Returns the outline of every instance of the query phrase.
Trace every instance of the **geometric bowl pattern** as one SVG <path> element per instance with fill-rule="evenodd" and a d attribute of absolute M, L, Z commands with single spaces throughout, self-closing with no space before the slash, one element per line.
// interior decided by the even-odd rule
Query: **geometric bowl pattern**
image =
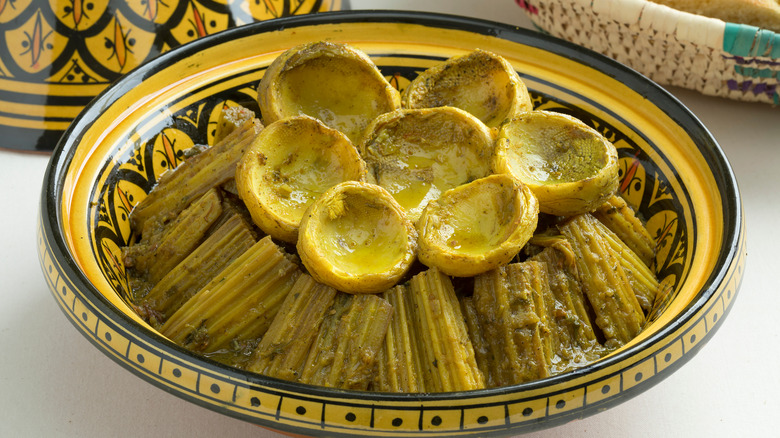
<path fill-rule="evenodd" d="M 10 148 L 34 151 L 51 151 L 62 133 L 85 105 L 109 84 L 141 63 L 182 44 L 239 25 L 286 16 L 341 9 L 343 3 L 338 0 L 220 0 L 70 0 L 64 1 L 0 0 L 0 136 Z"/>
<path fill-rule="evenodd" d="M 350 11 L 287 18 L 248 25 L 202 39 L 156 58 L 114 84 L 78 117 L 55 150 L 42 193 L 38 243 L 41 265 L 55 299 L 75 327 L 106 355 L 145 380 L 187 400 L 240 419 L 290 433 L 335 436 L 501 436 L 545 428 L 602 411 L 651 387 L 690 359 L 715 332 L 732 306 L 741 282 L 746 255 L 744 221 L 735 177 L 715 140 L 689 111 L 661 88 L 622 65 L 580 47 L 511 26 L 466 18 L 423 13 Z M 334 390 L 286 382 L 228 367 L 181 349 L 145 324 L 128 306 L 127 277 L 118 249 L 133 239 L 128 222 L 128 211 L 147 194 L 161 174 L 181 162 L 183 149 L 210 141 L 217 115 L 224 105 L 253 105 L 256 84 L 274 57 L 285 48 L 316 39 L 348 42 L 367 52 L 394 86 L 402 90 L 419 72 L 448 58 L 480 47 L 500 54 L 514 66 L 530 90 L 535 108 L 572 114 L 604 134 L 618 148 L 622 196 L 637 209 L 660 246 L 654 265 L 658 276 L 674 284 L 674 298 L 635 340 L 597 363 L 558 376 L 504 388 L 455 393 L 406 395 Z M 176 86 L 160 90 L 162 85 L 177 82 Z"/>

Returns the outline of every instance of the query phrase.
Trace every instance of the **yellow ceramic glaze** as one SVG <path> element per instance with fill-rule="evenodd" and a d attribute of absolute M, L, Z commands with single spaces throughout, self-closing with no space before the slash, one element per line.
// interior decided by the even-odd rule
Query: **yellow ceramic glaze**
<path fill-rule="evenodd" d="M 0 134 L 5 140 L 3 146 L 28 151 L 51 151 L 60 136 L 88 102 L 115 80 L 143 62 L 182 44 L 239 25 L 286 16 L 342 9 L 342 0 L 273 0 L 253 1 L 154 0 L 134 1 L 112 0 L 54 0 L 42 1 L 20 0 L 2 0 L 0 4 L 0 94 Z"/>
<path fill-rule="evenodd" d="M 260 23 L 170 52 L 117 83 L 73 124 L 73 132 L 55 153 L 45 183 L 38 243 L 42 268 L 57 302 L 74 325 L 105 353 L 145 379 L 181 397 L 222 412 L 275 429 L 303 435 L 380 436 L 458 436 L 507 435 L 548 427 L 598 412 L 648 388 L 687 361 L 714 332 L 730 308 L 740 284 L 745 261 L 745 232 L 737 187 L 727 163 L 714 140 L 691 114 L 661 89 L 619 65 L 539 35 L 502 25 L 426 14 L 359 12 L 289 19 L 280 24 Z M 506 58 L 526 82 L 535 108 L 573 114 L 604 135 L 618 148 L 622 196 L 639 211 L 659 245 L 654 267 L 660 277 L 674 284 L 674 296 L 661 314 L 634 341 L 589 367 L 540 381 L 501 389 L 448 394 L 406 396 L 335 391 L 269 379 L 204 360 L 176 348 L 135 315 L 128 303 L 127 277 L 118 248 L 133 239 L 127 216 L 163 172 L 179 164 L 186 147 L 209 140 L 221 106 L 253 101 L 258 80 L 275 56 L 288 48 L 313 40 L 329 40 L 352 44 L 369 55 L 392 84 L 401 90 L 421 71 L 450 57 L 483 48 Z"/>

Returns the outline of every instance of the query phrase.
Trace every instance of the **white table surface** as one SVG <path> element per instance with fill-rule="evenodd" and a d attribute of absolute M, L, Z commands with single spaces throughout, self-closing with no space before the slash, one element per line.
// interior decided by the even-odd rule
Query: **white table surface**
<path fill-rule="evenodd" d="M 610 437 L 683 437 L 780 436 L 780 284 L 777 250 L 780 200 L 780 108 L 703 96 L 691 91 L 669 88 L 709 128 L 726 153 L 738 178 L 748 226 L 748 259 L 743 283 L 730 314 L 714 337 L 687 364 L 654 387 L 605 412 L 528 436 L 537 437 L 589 436 Z M 141 380 L 98 351 L 71 325 L 52 298 L 40 270 L 36 248 L 36 222 L 41 184 L 49 156 L 0 151 L 0 437 L 169 437 L 248 436 L 266 438 L 281 435 L 188 403 Z M 530 27 L 530 22 L 512 0 L 369 1 L 352 0 L 352 9 L 389 8 L 452 13 Z"/>

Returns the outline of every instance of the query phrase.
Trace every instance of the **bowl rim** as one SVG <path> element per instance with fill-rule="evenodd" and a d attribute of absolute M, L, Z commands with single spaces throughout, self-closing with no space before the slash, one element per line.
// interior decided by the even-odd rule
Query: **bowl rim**
<path fill-rule="evenodd" d="M 744 227 L 740 196 L 735 176 L 724 153 L 713 136 L 695 115 L 668 91 L 629 67 L 588 49 L 554 37 L 508 24 L 448 14 L 408 11 L 364 10 L 349 10 L 280 18 L 236 27 L 179 46 L 135 68 L 103 91 L 85 107 L 61 138 L 53 152 L 44 177 L 41 199 L 40 227 L 56 260 L 70 271 L 75 288 L 92 300 L 91 304 L 103 313 L 113 315 L 115 322 L 157 348 L 177 356 L 186 356 L 200 367 L 251 385 L 273 387 L 280 390 L 320 397 L 335 397 L 382 402 L 439 401 L 483 398 L 522 392 L 558 385 L 616 365 L 633 355 L 664 340 L 688 322 L 717 291 L 739 254 Z M 415 394 L 396 394 L 324 388 L 272 378 L 240 370 L 194 354 L 166 339 L 156 332 L 138 324 L 111 304 L 89 281 L 71 255 L 61 229 L 62 217 L 58 207 L 65 177 L 83 133 L 91 124 L 91 120 L 127 88 L 173 63 L 175 59 L 189 56 L 204 48 L 252 34 L 292 28 L 336 23 L 404 23 L 440 28 L 455 29 L 499 38 L 555 53 L 616 78 L 660 108 L 689 134 L 712 169 L 713 174 L 722 177 L 721 208 L 724 213 L 723 242 L 716 263 L 720 268 L 711 272 L 696 296 L 677 317 L 660 328 L 651 336 L 608 357 L 570 372 L 530 382 L 504 387 L 458 392 Z M 610 397 L 601 408 L 618 404 L 655 385 L 694 356 L 721 324 L 717 324 L 707 335 L 681 358 L 640 385 L 621 391 L 621 397 Z M 217 410 L 214 405 L 177 393 L 180 398 Z M 578 417 L 597 413 L 599 409 L 584 409 L 576 412 Z M 545 416 L 550 426 L 572 419 L 564 415 L 556 422 Z M 118 363 L 143 378 L 139 371 L 112 357 Z M 224 407 L 222 413 L 244 418 Z M 165 390 L 164 384 L 144 378 Z"/>

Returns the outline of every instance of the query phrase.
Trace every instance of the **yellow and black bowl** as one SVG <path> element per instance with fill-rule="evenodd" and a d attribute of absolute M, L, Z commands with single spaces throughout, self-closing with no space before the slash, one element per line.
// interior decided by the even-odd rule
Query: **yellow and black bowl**
<path fill-rule="evenodd" d="M 103 92 L 72 124 L 54 152 L 43 184 L 38 241 L 42 269 L 54 298 L 75 327 L 101 351 L 144 380 L 192 402 L 246 421 L 292 434 L 339 436 L 500 436 L 545 428 L 602 411 L 646 390 L 686 363 L 713 336 L 732 306 L 741 282 L 746 255 L 743 213 L 735 176 L 716 141 L 694 115 L 663 89 L 620 64 L 575 45 L 512 26 L 460 17 L 408 12 L 356 11 L 319 14 L 269 21 L 232 29 L 171 51 L 136 69 Z M 402 90 L 419 72 L 446 59 L 480 48 L 505 56 L 527 84 L 535 108 L 571 114 L 601 132 L 618 147 L 621 195 L 640 212 L 659 245 L 654 265 L 658 276 L 674 285 L 670 300 L 638 337 L 606 357 L 578 370 L 532 382 L 495 389 L 448 393 L 403 395 L 337 390 L 287 382 L 225 366 L 182 349 L 159 334 L 134 313 L 128 301 L 128 276 L 118 249 L 133 239 L 127 214 L 148 193 L 162 173 L 183 161 L 183 150 L 210 139 L 222 104 L 254 100 L 256 84 L 273 58 L 286 49 L 313 40 L 328 40 L 349 43 L 366 52 L 395 86 Z"/>
<path fill-rule="evenodd" d="M 150 0 L 138 1 L 112 0 L 64 0 L 34 1 L 0 0 L 0 140 L 0 148 L 36 152 L 51 152 L 62 134 L 87 103 L 114 81 L 140 64 L 182 44 L 239 25 L 287 16 L 349 8 L 349 0 L 277 0 L 255 1 Z"/>

